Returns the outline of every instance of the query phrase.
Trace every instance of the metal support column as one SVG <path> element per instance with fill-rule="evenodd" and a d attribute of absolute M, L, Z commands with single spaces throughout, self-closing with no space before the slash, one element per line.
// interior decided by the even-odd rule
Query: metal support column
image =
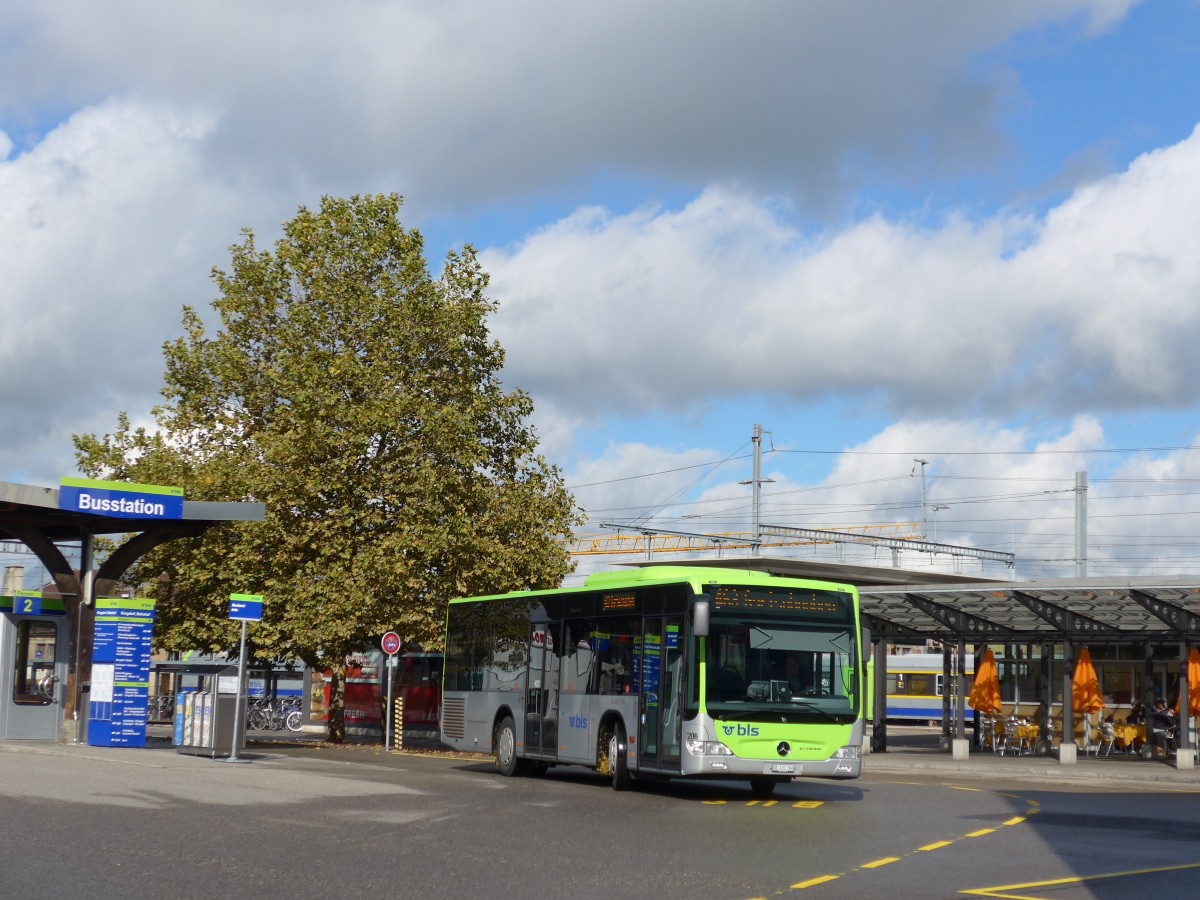
<path fill-rule="evenodd" d="M 1156 695 L 1154 676 L 1154 645 L 1148 641 L 1145 645 L 1145 658 L 1144 662 L 1142 695 L 1143 711 L 1145 718 L 1146 739 L 1142 747 L 1142 758 L 1149 759 L 1154 758 L 1154 747 L 1151 737 L 1151 723 L 1150 718 L 1153 712 Z"/>
<path fill-rule="evenodd" d="M 1064 664 L 1063 681 L 1062 724 L 1063 732 L 1060 743 L 1060 747 L 1068 742 L 1074 742 L 1073 683 L 1073 675 L 1075 663 L 1073 645 L 1068 637 L 1064 641 Z"/>
<path fill-rule="evenodd" d="M 1043 641 L 1040 652 L 1040 682 L 1038 690 L 1039 705 L 1038 714 L 1039 735 L 1035 751 L 1039 755 L 1048 755 L 1053 751 L 1052 737 L 1050 733 L 1053 692 L 1052 682 L 1053 678 L 1054 644 Z"/>
<path fill-rule="evenodd" d="M 964 636 L 960 636 L 958 642 L 958 660 L 956 677 L 954 681 L 955 689 L 955 739 L 965 739 L 966 670 L 965 663 L 966 644 Z"/>
<path fill-rule="evenodd" d="M 1182 758 L 1186 753 L 1191 753 L 1191 718 L 1189 712 L 1189 695 L 1188 672 L 1189 646 L 1187 640 L 1182 640 L 1179 644 L 1180 653 L 1179 676 L 1179 713 L 1177 719 L 1177 755 Z"/>
<path fill-rule="evenodd" d="M 939 738 L 939 749 L 946 752 L 951 750 L 953 706 L 951 700 L 951 689 L 953 670 L 951 655 L 951 644 L 947 641 L 943 641 L 942 648 L 942 689 L 941 693 L 942 707 L 942 721 L 941 734 Z"/>
<path fill-rule="evenodd" d="M 888 645 L 886 640 L 878 639 L 873 642 L 873 712 L 871 747 L 872 752 L 887 752 L 887 743 L 886 713 L 887 707 L 887 673 Z"/>

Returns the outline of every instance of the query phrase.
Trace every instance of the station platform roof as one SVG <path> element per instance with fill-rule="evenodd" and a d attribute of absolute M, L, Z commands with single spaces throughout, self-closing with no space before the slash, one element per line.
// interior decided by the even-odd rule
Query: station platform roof
<path fill-rule="evenodd" d="M 1061 641 L 1065 639 L 1098 643 L 1200 641 L 1200 580 L 1193 578 L 1086 578 L 1028 581 L 1008 581 L 894 568 L 823 563 L 795 559 L 745 556 L 698 560 L 672 561 L 671 565 L 696 565 L 766 571 L 776 575 L 849 583 L 859 587 L 863 620 L 874 636 L 893 641 L 956 640 L 979 643 Z"/>

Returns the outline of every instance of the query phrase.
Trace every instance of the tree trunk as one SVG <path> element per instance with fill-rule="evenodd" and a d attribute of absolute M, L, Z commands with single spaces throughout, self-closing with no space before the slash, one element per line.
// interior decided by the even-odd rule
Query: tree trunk
<path fill-rule="evenodd" d="M 341 743 L 345 741 L 345 707 L 346 669 L 344 660 L 331 668 L 330 698 L 328 712 L 327 741 L 335 743 Z"/>

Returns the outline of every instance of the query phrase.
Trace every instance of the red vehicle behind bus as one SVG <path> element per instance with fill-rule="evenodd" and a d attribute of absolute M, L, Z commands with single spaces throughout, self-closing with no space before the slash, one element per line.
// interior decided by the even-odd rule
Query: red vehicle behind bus
<path fill-rule="evenodd" d="M 403 701 L 403 728 L 414 731 L 437 730 L 441 704 L 441 680 L 443 654 L 412 652 L 400 655 L 398 667 L 392 670 L 387 667 L 386 658 L 379 650 L 348 656 L 345 696 L 345 725 L 351 733 L 381 733 L 381 721 L 387 696 L 386 673 L 394 671 L 396 680 L 393 686 L 393 700 Z M 328 670 L 322 677 L 320 704 L 313 703 L 312 721 L 327 721 L 331 674 Z"/>

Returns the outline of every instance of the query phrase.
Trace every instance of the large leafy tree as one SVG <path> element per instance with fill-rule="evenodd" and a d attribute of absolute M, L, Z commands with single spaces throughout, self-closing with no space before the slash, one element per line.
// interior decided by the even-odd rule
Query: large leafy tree
<path fill-rule="evenodd" d="M 270 252 L 258 250 L 251 231 L 233 248 L 230 271 L 214 270 L 220 328 L 211 337 L 194 309 L 183 309 L 184 336 L 165 345 L 165 402 L 154 409 L 157 430 L 134 429 L 122 413 L 112 434 L 75 437 L 81 470 L 94 477 L 183 486 L 188 499 L 265 502 L 265 522 L 216 528 L 204 537 L 165 545 L 143 558 L 131 575 L 160 599 L 159 641 L 168 648 L 228 648 L 235 639 L 226 604 L 233 591 L 265 594 L 265 619 L 251 634 L 259 658 L 296 658 L 334 670 L 330 739 L 343 738 L 342 699 L 345 657 L 392 629 L 412 643 L 439 644 L 446 600 L 452 596 L 557 585 L 572 566 L 560 540 L 580 522 L 557 469 L 538 454 L 530 398 L 521 390 L 505 390 L 499 378 L 505 355 L 485 324 L 495 305 L 485 295 L 487 279 L 470 247 L 448 255 L 440 278 L 428 273 L 420 234 L 400 223 L 398 195 L 324 199 L 316 213 L 302 207 Z"/>

